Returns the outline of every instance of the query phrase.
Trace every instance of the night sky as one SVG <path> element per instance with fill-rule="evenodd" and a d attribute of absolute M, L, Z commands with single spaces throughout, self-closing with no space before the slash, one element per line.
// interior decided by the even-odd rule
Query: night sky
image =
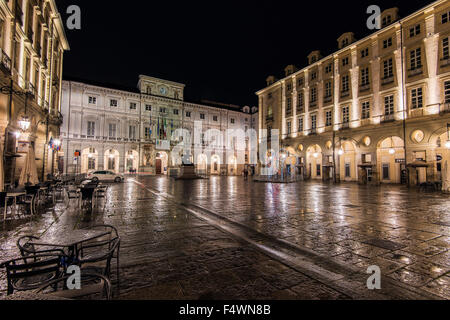
<path fill-rule="evenodd" d="M 400 16 L 404 17 L 432 2 L 431 1 L 407 0 L 396 1 L 376 0 L 339 1 L 332 2 L 316 1 L 270 1 L 260 0 L 222 1 L 218 0 L 202 1 L 129 0 L 125 1 L 87 0 L 56 0 L 59 10 L 65 20 L 68 16 L 65 11 L 70 4 L 80 5 L 82 12 L 82 30 L 66 31 L 72 51 L 65 54 L 64 76 L 86 79 L 136 88 L 139 73 L 186 84 L 185 100 L 195 102 L 205 99 L 240 105 L 258 105 L 255 92 L 265 87 L 265 78 L 271 74 L 281 78 L 287 64 L 295 64 L 298 68 L 306 66 L 306 57 L 313 50 L 320 49 L 324 56 L 337 50 L 337 39 L 342 33 L 352 31 L 358 39 L 371 33 L 365 25 L 369 15 L 365 13 L 369 5 L 378 4 L 382 10 L 397 6 L 400 10 Z"/>

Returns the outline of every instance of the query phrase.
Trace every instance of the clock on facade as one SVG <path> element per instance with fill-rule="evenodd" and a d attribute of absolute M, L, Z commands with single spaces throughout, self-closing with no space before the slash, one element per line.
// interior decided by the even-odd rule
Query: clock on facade
<path fill-rule="evenodd" d="M 165 87 L 161 87 L 160 89 L 160 93 L 163 95 L 166 95 L 167 93 L 167 89 Z"/>

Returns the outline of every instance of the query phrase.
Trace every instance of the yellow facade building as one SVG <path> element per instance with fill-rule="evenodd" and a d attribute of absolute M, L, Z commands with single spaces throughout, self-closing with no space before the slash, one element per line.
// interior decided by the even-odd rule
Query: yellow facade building
<path fill-rule="evenodd" d="M 47 175 L 57 168 L 57 148 L 50 149 L 51 143 L 59 140 L 59 128 L 62 122 L 60 110 L 60 104 L 63 58 L 63 54 L 69 47 L 64 31 L 64 26 L 54 0 L 0 0 L 0 137 L 3 154 L 5 184 L 17 182 L 23 169 L 27 151 L 32 146 L 36 156 L 39 179 L 45 179 Z"/>
<path fill-rule="evenodd" d="M 413 185 L 428 182 L 442 183 L 444 189 L 449 190 L 450 144 L 449 128 L 450 120 L 450 1 L 437 1 L 403 19 L 398 19 L 398 9 L 394 8 L 384 11 L 381 16 L 382 28 L 366 38 L 356 41 L 352 32 L 339 36 L 337 52 L 323 58 L 317 50 L 308 55 L 308 66 L 300 70 L 291 64 L 285 70 L 285 78 L 278 80 L 271 76 L 267 80 L 267 87 L 258 92 L 260 129 L 279 129 L 282 148 L 290 155 L 297 158 L 295 174 L 307 179 L 350 181 L 365 183 L 403 183 Z"/>

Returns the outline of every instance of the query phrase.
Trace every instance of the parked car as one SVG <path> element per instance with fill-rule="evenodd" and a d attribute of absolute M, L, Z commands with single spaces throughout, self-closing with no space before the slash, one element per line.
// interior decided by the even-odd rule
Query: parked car
<path fill-rule="evenodd" d="M 92 172 L 87 175 L 87 179 L 94 181 L 109 181 L 119 183 L 124 181 L 124 179 L 123 175 L 114 173 L 115 172 L 109 171 L 94 171 L 96 172 Z"/>

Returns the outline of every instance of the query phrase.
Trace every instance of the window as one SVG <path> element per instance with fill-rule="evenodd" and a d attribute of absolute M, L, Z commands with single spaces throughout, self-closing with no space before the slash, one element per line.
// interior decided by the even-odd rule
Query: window
<path fill-rule="evenodd" d="M 200 117 L 201 120 L 205 120 L 205 115 L 206 114 L 202 113 L 201 112 Z"/>
<path fill-rule="evenodd" d="M 152 106 L 148 104 L 146 104 L 145 109 L 145 110 L 150 112 L 151 110 L 152 112 Z"/>
<path fill-rule="evenodd" d="M 186 116 L 187 118 L 191 118 L 191 112 L 187 111 L 189 112 L 186 112 Z"/>
<path fill-rule="evenodd" d="M 384 61 L 383 63 L 383 67 L 384 79 L 387 79 L 393 77 L 393 59 L 391 58 L 389 59 Z"/>
<path fill-rule="evenodd" d="M 345 177 L 347 178 L 351 178 L 351 168 L 350 163 L 345 163 Z"/>
<path fill-rule="evenodd" d="M 302 117 L 298 119 L 298 132 L 302 132 L 304 129 L 304 124 L 303 117 Z"/>
<path fill-rule="evenodd" d="M 445 12 L 447 13 L 442 14 L 441 18 L 442 18 L 441 22 L 443 23 L 441 24 L 444 24 L 448 22 L 449 22 L 450 14 L 449 12 Z"/>
<path fill-rule="evenodd" d="M 129 139 L 135 140 L 136 138 L 136 126 L 129 126 Z"/>
<path fill-rule="evenodd" d="M 303 78 L 299 78 L 298 81 L 298 86 L 303 86 L 304 82 L 304 79 Z"/>
<path fill-rule="evenodd" d="M 144 132 L 145 137 L 146 139 L 150 139 L 151 137 L 151 128 L 147 127 L 145 127 Z"/>
<path fill-rule="evenodd" d="M 332 83 L 333 82 L 330 81 L 326 82 L 325 87 L 325 98 L 331 98 L 332 96 Z"/>
<path fill-rule="evenodd" d="M 311 115 L 311 129 L 314 130 L 317 128 L 317 116 L 315 115 Z"/>
<path fill-rule="evenodd" d="M 421 30 L 421 28 L 420 24 L 419 24 L 415 26 L 410 28 L 410 38 L 414 37 L 420 34 Z"/>
<path fill-rule="evenodd" d="M 386 15 L 388 16 L 383 17 L 382 22 L 382 26 L 385 27 L 390 24 L 391 24 L 392 20 L 392 19 L 391 15 Z"/>
<path fill-rule="evenodd" d="M 167 110 L 165 109 L 167 108 L 161 107 L 160 106 L 159 112 L 162 113 L 166 113 Z"/>
<path fill-rule="evenodd" d="M 316 80 L 317 78 L 317 72 L 312 72 L 311 75 L 311 80 Z"/>
<path fill-rule="evenodd" d="M 389 164 L 382 164 L 382 170 L 383 180 L 390 180 L 390 171 Z"/>
<path fill-rule="evenodd" d="M 213 121 L 216 122 L 218 121 L 218 116 L 213 116 Z"/>
<path fill-rule="evenodd" d="M 449 48 L 449 37 L 447 37 L 442 40 L 443 59 L 450 59 Z"/>
<path fill-rule="evenodd" d="M 97 98 L 92 96 L 89 96 L 89 104 L 91 104 L 96 105 L 97 103 Z"/>
<path fill-rule="evenodd" d="M 326 126 L 328 127 L 332 125 L 332 111 L 330 110 L 331 111 L 327 111 L 326 114 Z"/>
<path fill-rule="evenodd" d="M 363 58 L 368 57 L 369 53 L 369 48 L 366 48 L 362 50 L 361 53 L 361 58 Z"/>
<path fill-rule="evenodd" d="M 384 102 L 385 114 L 386 116 L 393 115 L 394 113 L 394 97 L 392 94 L 391 96 L 387 96 L 384 98 Z"/>
<path fill-rule="evenodd" d="M 311 88 L 310 92 L 311 96 L 310 99 L 311 104 L 313 104 L 317 102 L 317 89 L 318 88 L 315 87 Z"/>
<path fill-rule="evenodd" d="M 177 109 L 173 109 L 173 114 L 175 115 L 179 115 L 179 110 Z"/>
<path fill-rule="evenodd" d="M 322 165 L 318 164 L 316 166 L 316 174 L 319 178 L 321 175 L 321 166 Z"/>
<path fill-rule="evenodd" d="M 290 98 L 287 98 L 287 103 L 286 112 L 287 114 L 291 113 L 292 109 L 292 98 L 288 97 Z"/>
<path fill-rule="evenodd" d="M 88 158 L 88 170 L 95 170 L 96 168 L 96 159 L 92 157 L 93 158 Z"/>
<path fill-rule="evenodd" d="M 304 108 L 304 94 L 305 93 L 302 92 L 298 93 L 297 110 L 297 111 L 302 112 L 303 112 Z"/>
<path fill-rule="evenodd" d="M 274 94 L 270 93 L 268 95 L 268 99 L 272 99 L 273 95 Z"/>
<path fill-rule="evenodd" d="M 361 86 L 366 86 L 370 84 L 369 77 L 369 68 L 363 68 L 361 71 Z"/>
<path fill-rule="evenodd" d="M 137 108 L 137 104 L 133 102 L 131 103 L 130 104 L 130 110 L 136 110 Z"/>
<path fill-rule="evenodd" d="M 422 67 L 421 60 L 421 48 L 417 48 L 417 49 L 410 51 L 410 60 L 411 70 L 414 70 Z"/>
<path fill-rule="evenodd" d="M 230 122 L 231 120 L 231 124 L 235 124 L 235 119 L 233 118 L 231 118 Z"/>
<path fill-rule="evenodd" d="M 328 74 L 332 72 L 332 63 L 331 63 L 327 65 L 325 69 L 326 74 Z"/>
<path fill-rule="evenodd" d="M 450 81 L 445 81 L 444 86 L 445 103 L 450 103 Z"/>
<path fill-rule="evenodd" d="M 418 88 L 416 89 L 412 89 L 411 92 L 411 104 L 412 109 L 419 109 L 423 107 L 423 93 L 422 88 Z"/>
<path fill-rule="evenodd" d="M 348 124 L 349 122 L 349 106 L 346 106 L 342 108 L 342 121 L 344 124 Z"/>
<path fill-rule="evenodd" d="M 109 124 L 109 137 L 112 138 L 116 138 L 116 124 Z"/>
<path fill-rule="evenodd" d="M 392 46 L 393 42 L 392 38 L 387 38 L 389 39 L 385 39 L 383 42 L 383 48 L 386 49 L 387 49 L 387 48 Z"/>
<path fill-rule="evenodd" d="M 349 43 L 349 39 L 347 38 L 345 38 L 342 42 L 342 47 L 346 47 Z"/>
<path fill-rule="evenodd" d="M 287 133 L 289 136 L 292 132 L 292 122 L 290 121 L 288 122 L 287 123 Z"/>
<path fill-rule="evenodd" d="M 87 127 L 87 135 L 88 137 L 92 137 L 95 136 L 95 122 L 89 121 L 88 120 Z"/>
<path fill-rule="evenodd" d="M 346 75 L 342 77 L 342 91 L 344 92 L 348 92 L 349 90 L 349 77 L 350 76 Z"/>
<path fill-rule="evenodd" d="M 362 105 L 362 112 L 361 117 L 363 120 L 371 118 L 370 117 L 370 102 L 363 102 Z"/>
<path fill-rule="evenodd" d="M 289 91 L 287 92 L 292 91 L 292 84 L 288 84 L 287 87 L 287 91 Z"/>
<path fill-rule="evenodd" d="M 115 99 L 111 99 L 110 102 L 110 107 L 117 107 L 118 105 L 118 101 Z"/>
<path fill-rule="evenodd" d="M 345 58 L 343 58 L 342 61 L 342 65 L 345 66 L 349 65 L 349 58 L 347 57 Z"/>

